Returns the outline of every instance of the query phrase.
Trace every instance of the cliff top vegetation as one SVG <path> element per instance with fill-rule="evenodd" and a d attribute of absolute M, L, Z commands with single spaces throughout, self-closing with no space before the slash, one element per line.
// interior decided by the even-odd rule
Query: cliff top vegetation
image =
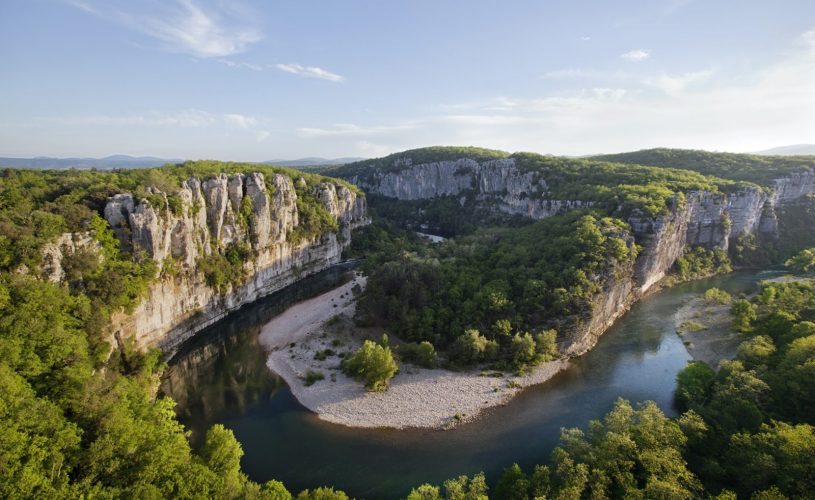
<path fill-rule="evenodd" d="M 767 156 L 680 149 L 656 148 L 632 152 L 594 156 L 594 159 L 619 163 L 644 165 L 682 169 L 733 180 L 752 182 L 764 186 L 772 186 L 774 179 L 798 172 L 809 170 L 815 167 L 815 156 Z"/>

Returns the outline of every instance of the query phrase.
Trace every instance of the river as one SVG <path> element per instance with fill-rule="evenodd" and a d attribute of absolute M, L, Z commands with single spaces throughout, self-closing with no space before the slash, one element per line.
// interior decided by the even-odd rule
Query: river
<path fill-rule="evenodd" d="M 715 286 L 736 294 L 753 291 L 760 280 L 777 275 L 772 272 L 739 272 L 680 285 L 654 294 L 639 302 L 601 337 L 596 347 L 545 384 L 527 389 L 505 406 L 493 409 L 475 421 L 449 431 L 352 429 L 320 421 L 293 398 L 287 386 L 266 368 L 266 357 L 256 338 L 263 324 L 292 304 L 338 285 L 348 275 L 347 270 L 335 269 L 313 277 L 232 314 L 195 337 L 171 360 L 161 390 L 177 400 L 179 419 L 191 429 L 194 445 L 212 423 L 221 423 L 232 430 L 246 452 L 241 465 L 252 480 L 280 479 L 293 493 L 308 487 L 332 485 L 358 498 L 399 498 L 423 482 L 440 483 L 447 478 L 484 471 L 490 480 L 515 461 L 528 470 L 533 464 L 546 462 L 559 437 L 560 427 L 582 426 L 606 413 L 619 396 L 632 401 L 654 400 L 668 415 L 676 415 L 671 403 L 676 374 L 691 359 L 674 328 L 674 313 L 688 300 Z"/>

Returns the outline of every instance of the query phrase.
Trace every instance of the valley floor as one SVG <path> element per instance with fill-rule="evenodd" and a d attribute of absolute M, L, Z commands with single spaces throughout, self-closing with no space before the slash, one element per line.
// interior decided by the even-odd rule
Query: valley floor
<path fill-rule="evenodd" d="M 382 331 L 374 328 L 362 329 L 355 327 L 352 320 L 355 311 L 354 286 L 365 287 L 365 277 L 357 276 L 354 280 L 324 294 L 293 306 L 264 326 L 260 335 L 261 344 L 269 351 L 267 366 L 285 380 L 298 401 L 325 421 L 355 427 L 380 428 L 447 428 L 474 418 L 485 409 L 505 404 L 524 387 L 545 382 L 567 366 L 568 360 L 558 360 L 542 364 L 524 376 L 503 375 L 470 371 L 456 372 L 440 369 L 425 369 L 402 363 L 399 371 L 391 380 L 389 389 L 382 393 L 367 392 L 361 384 L 340 372 L 340 352 L 353 353 L 366 338 L 380 339 Z M 311 370 L 312 380 L 322 375 L 322 379 L 307 385 L 307 377 Z"/>

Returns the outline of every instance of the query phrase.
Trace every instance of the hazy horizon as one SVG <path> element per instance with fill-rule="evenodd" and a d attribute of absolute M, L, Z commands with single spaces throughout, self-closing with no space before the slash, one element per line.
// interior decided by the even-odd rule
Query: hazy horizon
<path fill-rule="evenodd" d="M 0 156 L 101 157 L 118 154 L 172 158 L 207 158 L 243 161 L 312 157 L 374 157 L 425 145 L 458 145 L 575 156 L 664 147 L 746 152 L 815 141 L 815 9 L 807 1 L 740 2 L 738 7 L 691 0 L 604 3 L 584 1 L 560 5 L 538 2 L 415 2 L 395 4 L 359 0 L 327 4 L 309 1 L 279 4 L 190 0 L 136 2 L 87 0 L 7 1 L 0 6 L 0 56 L 8 69 L 0 84 Z"/>

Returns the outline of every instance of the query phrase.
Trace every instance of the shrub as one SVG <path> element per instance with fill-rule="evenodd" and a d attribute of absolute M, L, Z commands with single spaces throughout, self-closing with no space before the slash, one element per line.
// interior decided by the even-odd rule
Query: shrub
<path fill-rule="evenodd" d="M 733 328 L 740 332 L 749 332 L 751 322 L 756 319 L 756 306 L 745 299 L 739 299 L 734 301 L 730 311 L 733 321 L 732 319 Z"/>
<path fill-rule="evenodd" d="M 556 358 L 559 354 L 556 343 L 557 333 L 555 329 L 550 329 L 536 335 L 536 349 L 542 361 L 549 361 Z"/>
<path fill-rule="evenodd" d="M 344 360 L 341 365 L 343 373 L 365 383 L 366 389 L 373 391 L 383 391 L 387 389 L 388 381 L 394 376 L 399 368 L 393 358 L 392 353 L 389 347 L 377 344 L 367 339 L 360 349 L 350 357 Z"/>
<path fill-rule="evenodd" d="M 305 376 L 304 381 L 304 386 L 310 386 L 317 382 L 317 381 L 324 380 L 324 374 L 320 371 L 308 370 Z"/>
<path fill-rule="evenodd" d="M 404 360 L 426 368 L 432 368 L 436 366 L 437 362 L 437 354 L 434 345 L 427 341 L 423 341 L 417 344 L 415 343 L 408 343 L 403 345 L 400 351 Z"/>
<path fill-rule="evenodd" d="M 730 304 L 732 300 L 731 295 L 725 291 L 717 288 L 712 288 L 705 291 L 704 298 L 707 303 L 712 304 L 718 303 L 723 305 Z"/>
<path fill-rule="evenodd" d="M 802 251 L 786 261 L 785 266 L 794 272 L 799 273 L 809 273 L 815 271 L 815 248 L 810 248 Z"/>

